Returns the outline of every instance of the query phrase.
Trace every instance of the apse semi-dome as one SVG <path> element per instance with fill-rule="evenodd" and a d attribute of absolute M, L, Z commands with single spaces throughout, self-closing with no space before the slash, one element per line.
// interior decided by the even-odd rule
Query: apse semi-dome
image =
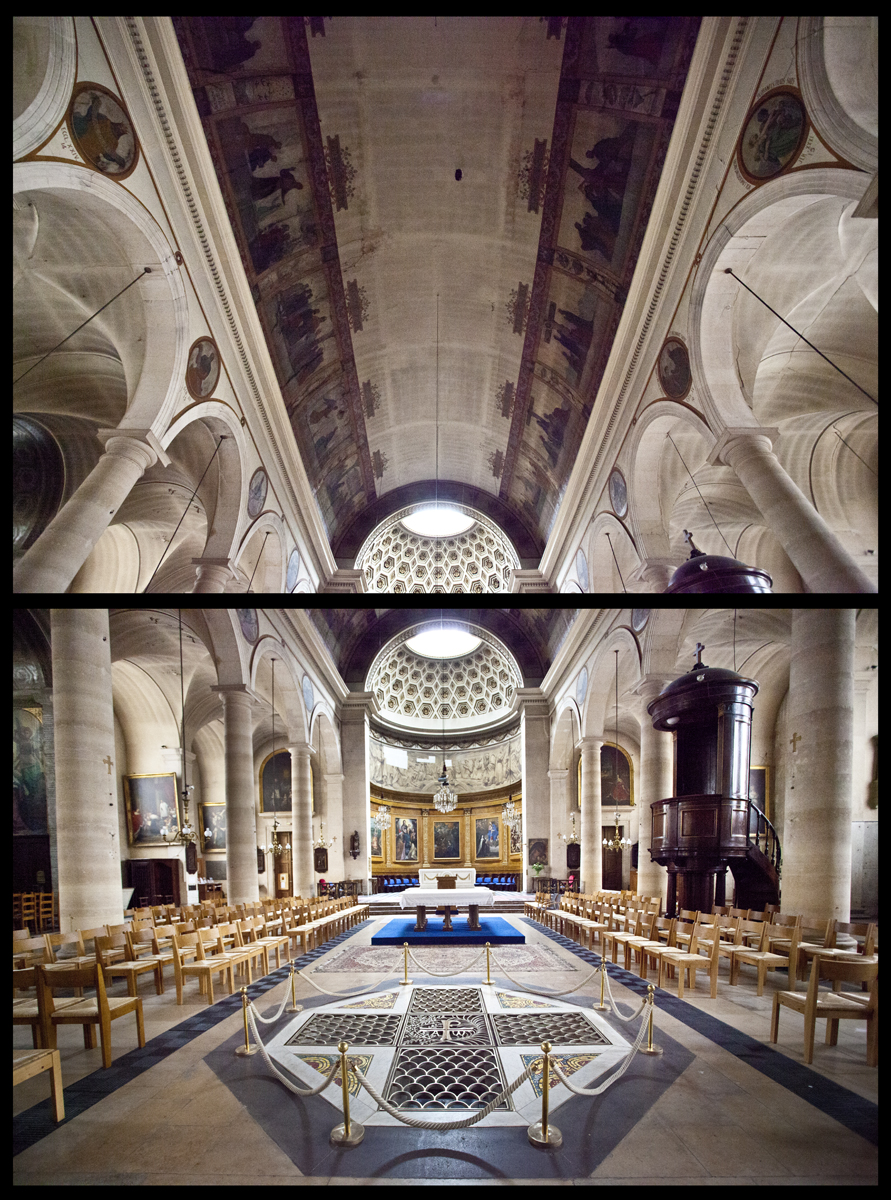
<path fill-rule="evenodd" d="M 475 626 L 447 623 L 446 628 L 464 629 L 480 640 L 475 650 L 462 656 L 438 658 L 414 653 L 406 644 L 421 633 L 439 631 L 439 622 L 428 622 L 409 627 L 384 646 L 373 662 L 366 678 L 366 690 L 374 693 L 380 717 L 388 723 L 407 728 L 429 732 L 474 729 L 491 726 L 510 716 L 517 689 L 523 686 L 522 676 L 515 660 L 506 646 L 486 630 Z"/>
<path fill-rule="evenodd" d="M 469 526 L 457 533 L 437 537 L 419 533 L 415 518 L 429 508 L 430 504 L 416 504 L 392 514 L 372 532 L 363 544 L 356 559 L 356 567 L 364 572 L 368 591 L 462 593 L 509 592 L 512 572 L 520 567 L 519 558 L 512 544 L 496 524 L 472 508 L 449 504 L 449 509 L 469 521 Z M 416 527 L 410 529 L 408 520 Z"/>

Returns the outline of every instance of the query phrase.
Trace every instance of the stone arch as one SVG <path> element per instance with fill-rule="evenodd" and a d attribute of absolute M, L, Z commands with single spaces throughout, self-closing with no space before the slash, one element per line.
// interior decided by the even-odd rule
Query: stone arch
<path fill-rule="evenodd" d="M 248 685 L 251 679 L 251 657 L 253 648 L 244 637 L 239 626 L 236 609 L 231 608 L 205 610 L 206 625 L 210 639 L 212 656 L 217 668 L 218 682 L 221 686 L 237 684 Z"/>
<path fill-rule="evenodd" d="M 325 707 L 317 705 L 314 711 L 311 734 L 312 738 L 311 743 L 314 747 L 320 770 L 323 774 L 341 774 L 343 769 L 340 741 L 330 714 Z"/>
<path fill-rule="evenodd" d="M 553 723 L 550 748 L 549 767 L 555 770 L 569 769 L 572 765 L 580 735 L 581 719 L 578 706 L 575 700 L 568 696 L 564 696 Z"/>
<path fill-rule="evenodd" d="M 615 660 L 612 652 L 619 650 L 619 690 L 620 712 L 623 708 L 623 696 L 639 681 L 641 657 L 639 647 L 630 629 L 620 626 L 609 633 L 597 648 L 588 666 L 589 682 L 584 714 L 584 736 L 603 738 L 609 727 L 609 715 L 613 703 Z M 635 726 L 639 725 L 639 719 L 635 713 L 634 718 Z"/>
<path fill-rule="evenodd" d="M 13 144 L 13 159 L 19 159 L 35 150 L 48 139 L 63 119 L 70 99 L 76 76 L 77 64 L 76 38 L 74 20 L 69 16 L 16 16 L 13 25 L 14 48 L 13 65 L 14 99 Z M 37 62 L 37 71 L 29 74 L 25 66 Z"/>
<path fill-rule="evenodd" d="M 641 559 L 632 537 L 625 525 L 611 512 L 603 511 L 596 515 L 583 542 L 589 565 L 592 592 L 620 592 L 627 589 L 631 574 L 641 565 Z M 619 571 L 615 566 L 618 559 Z M 605 537 L 609 532 L 610 540 Z"/>
<path fill-rule="evenodd" d="M 797 50 L 799 85 L 809 115 L 836 153 L 862 170 L 876 173 L 878 165 L 878 75 L 877 16 L 851 17 L 800 17 L 797 38 Z"/>
<path fill-rule="evenodd" d="M 283 593 L 285 589 L 285 579 L 286 569 L 285 548 L 287 541 L 287 533 L 279 515 L 272 512 L 265 512 L 248 528 L 232 558 L 232 568 L 238 572 L 239 580 L 238 590 L 245 590 L 253 574 L 253 581 L 250 585 L 252 593 Z M 255 574 L 254 569 L 261 554 L 262 560 Z M 264 539 L 265 531 L 271 536 Z"/>
<path fill-rule="evenodd" d="M 144 323 L 144 344 L 139 347 L 139 364 L 130 372 L 138 377 L 127 380 L 126 410 L 116 427 L 161 435 L 174 412 L 182 390 L 188 350 L 188 302 L 175 254 L 159 225 L 144 206 L 123 187 L 98 173 L 73 164 L 44 161 L 17 162 L 13 167 L 14 193 L 24 206 L 32 196 L 36 204 L 42 192 L 71 207 L 73 220 L 80 227 L 88 213 L 107 237 L 112 234 L 127 257 L 134 278 L 146 266 L 152 270 L 134 286 L 141 300 Z M 96 318 L 98 331 L 115 320 L 111 305 L 105 324 L 101 315 Z M 132 346 L 120 346 L 118 350 L 134 350 Z"/>

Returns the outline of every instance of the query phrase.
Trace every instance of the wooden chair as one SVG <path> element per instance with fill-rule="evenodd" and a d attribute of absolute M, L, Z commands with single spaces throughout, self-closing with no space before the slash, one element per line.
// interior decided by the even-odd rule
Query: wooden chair
<path fill-rule="evenodd" d="M 62 1121 L 65 1117 L 60 1055 L 58 1050 L 37 1049 L 32 1051 L 13 1049 L 13 1085 L 23 1082 L 45 1071 L 50 1071 L 51 1090 L 54 1112 L 54 1118 L 57 1123 Z"/>
<path fill-rule="evenodd" d="M 652 941 L 642 943 L 634 946 L 639 955 L 639 976 L 646 981 L 649 962 L 652 957 L 655 966 L 658 962 L 658 953 L 663 949 L 676 947 L 675 934 L 677 922 L 676 918 L 658 917 L 654 925 L 654 937 Z"/>
<path fill-rule="evenodd" d="M 30 1025 L 32 1036 L 32 1044 L 35 1049 L 43 1047 L 43 1028 L 37 994 L 37 966 L 13 970 L 13 1025 Z M 56 1001 L 57 1005 L 61 1007 L 78 1002 L 76 998 Z M 17 996 L 18 991 L 34 991 L 34 996 Z"/>
<path fill-rule="evenodd" d="M 631 970 L 631 960 L 633 952 L 646 943 L 657 940 L 656 929 L 656 922 L 658 918 L 658 912 L 653 912 L 641 915 L 640 934 L 626 935 L 622 937 L 622 942 L 624 957 L 624 969 Z"/>
<path fill-rule="evenodd" d="M 788 953 L 776 952 L 765 949 L 736 948 L 731 960 L 730 979 L 731 985 L 737 985 L 739 978 L 739 970 L 742 963 L 757 966 L 757 996 L 762 996 L 767 970 L 774 970 L 788 968 L 791 987 L 794 992 L 797 970 L 800 930 L 793 926 Z M 771 927 L 765 924 L 764 945 L 769 945 Z"/>
<path fill-rule="evenodd" d="M 256 966 L 264 974 L 268 973 L 268 961 L 265 947 L 245 944 L 237 923 L 228 923 L 215 927 L 219 937 L 220 953 L 229 958 L 237 969 L 246 974 L 248 984 L 252 983 L 252 967 Z"/>
<path fill-rule="evenodd" d="M 835 921 L 829 940 L 831 945 L 818 950 L 809 945 L 799 956 L 799 979 L 807 974 L 806 965 L 807 960 L 818 954 L 823 958 L 830 957 L 839 957 L 846 958 L 858 953 L 869 958 L 874 953 L 877 934 L 877 925 L 873 923 L 852 923 Z M 848 935 L 858 940 L 857 947 L 837 947 L 838 934 Z"/>
<path fill-rule="evenodd" d="M 117 950 L 123 949 L 126 955 L 130 949 L 126 935 L 97 936 L 95 940 L 95 949 L 96 961 L 100 963 L 105 977 L 110 980 L 117 976 L 127 979 L 128 996 L 137 997 L 137 981 L 140 974 L 154 973 L 155 979 L 156 994 L 160 995 L 164 992 L 162 968 L 160 961 L 154 958 L 130 959 L 119 960 L 111 957 Z"/>
<path fill-rule="evenodd" d="M 720 940 L 717 927 L 702 927 L 692 934 L 687 950 L 671 950 L 666 948 L 659 951 L 659 963 L 658 986 L 663 987 L 663 974 L 669 968 L 676 968 L 678 972 L 678 998 L 683 999 L 685 974 L 689 979 L 691 988 L 696 989 L 696 970 L 708 969 L 710 982 L 710 998 L 715 999 L 717 995 L 718 971 Z M 708 948 L 708 955 L 704 956 L 698 952 L 700 945 Z M 706 933 L 707 929 L 711 929 L 711 938 L 707 940 Z"/>
<path fill-rule="evenodd" d="M 142 1000 L 138 997 L 109 998 L 106 993 L 102 967 L 97 963 L 56 970 L 46 967 L 38 968 L 37 987 L 43 1025 L 44 1046 L 55 1050 L 57 1043 L 57 1026 L 68 1024 L 81 1024 L 84 1028 L 84 1044 L 87 1049 L 95 1048 L 96 1042 L 95 1026 L 99 1026 L 103 1065 L 106 1069 L 111 1067 L 111 1021 L 125 1015 L 135 1012 L 139 1046 L 145 1047 L 145 1036 Z M 76 988 L 96 988 L 95 998 L 83 998 L 63 1007 L 53 996 L 53 987 Z"/>
<path fill-rule="evenodd" d="M 37 893 L 21 893 L 20 917 L 23 924 L 29 928 L 37 928 Z"/>
<path fill-rule="evenodd" d="M 48 961 L 54 964 L 58 962 L 66 965 L 89 964 L 93 962 L 94 958 L 86 953 L 80 931 L 67 933 L 49 933 L 44 935 L 47 951 Z"/>
<path fill-rule="evenodd" d="M 227 980 L 229 995 L 234 991 L 233 975 L 234 965 L 232 960 L 222 955 L 206 956 L 199 932 L 174 936 L 171 945 L 177 994 L 177 1005 L 183 1005 L 183 989 L 186 978 L 193 976 L 197 977 L 202 994 L 207 994 L 209 1004 L 214 1004 L 213 981 L 214 975 L 219 975 Z M 182 948 L 194 946 L 196 951 L 196 960 L 192 962 L 184 961 Z"/>
<path fill-rule="evenodd" d="M 840 958 L 818 955 L 813 958 L 807 992 L 781 991 L 774 993 L 770 1035 L 770 1043 L 778 1042 L 778 1024 L 780 1007 L 787 1007 L 804 1015 L 804 1060 L 808 1065 L 813 1061 L 816 1019 L 823 1018 L 827 1020 L 826 1045 L 837 1045 L 838 1021 L 842 1019 L 866 1020 L 867 1029 L 867 1065 L 875 1068 L 878 1064 L 878 958 L 846 961 Z M 866 996 L 834 991 L 819 992 L 819 982 L 821 978 L 832 980 L 834 988 L 840 982 L 870 984 L 870 991 Z"/>
<path fill-rule="evenodd" d="M 39 894 L 39 901 L 37 917 L 39 924 L 39 928 L 42 932 L 48 929 L 52 930 L 55 924 L 56 908 L 54 892 L 45 892 Z"/>
<path fill-rule="evenodd" d="M 14 969 L 37 965 L 49 961 L 49 952 L 46 945 L 45 936 L 35 937 L 16 938 L 13 943 Z"/>
<path fill-rule="evenodd" d="M 676 932 L 676 945 L 686 949 L 690 942 L 691 937 L 698 927 L 701 913 L 697 910 L 681 910 L 678 914 Z"/>
<path fill-rule="evenodd" d="M 287 933 L 271 934 L 267 932 L 265 925 L 261 918 L 254 917 L 238 923 L 244 939 L 246 926 L 250 941 L 265 947 L 266 952 L 265 963 L 265 974 L 269 974 L 269 966 L 268 955 L 270 950 L 274 950 L 276 955 L 276 970 L 281 967 L 281 953 L 283 949 L 286 957 L 286 962 L 290 962 L 290 951 L 291 939 Z"/>
<path fill-rule="evenodd" d="M 616 929 L 602 931 L 601 942 L 604 954 L 608 944 L 612 947 L 611 961 L 616 964 L 618 947 L 628 939 L 643 936 L 643 909 L 634 910 L 629 908 Z"/>

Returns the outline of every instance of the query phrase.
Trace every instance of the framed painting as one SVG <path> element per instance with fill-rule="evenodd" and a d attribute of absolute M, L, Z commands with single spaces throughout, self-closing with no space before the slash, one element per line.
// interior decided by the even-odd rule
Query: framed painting
<path fill-rule="evenodd" d="M 770 804 L 769 783 L 770 766 L 751 766 L 749 776 L 749 798 L 770 820 L 771 816 L 769 809 Z"/>
<path fill-rule="evenodd" d="M 216 882 L 224 882 L 227 878 L 227 865 L 225 857 L 217 859 L 207 859 L 204 866 L 206 877 L 207 878 Z"/>
<path fill-rule="evenodd" d="M 548 866 L 548 839 L 530 839 L 529 844 L 529 862 L 530 866 L 538 864 Z"/>
<path fill-rule="evenodd" d="M 392 849 L 392 860 L 398 862 L 418 862 L 418 818 L 400 818 L 393 821 L 392 829 L 393 844 Z"/>
<path fill-rule="evenodd" d="M 97 170 L 117 180 L 125 179 L 134 170 L 138 160 L 139 145 L 129 117 L 119 98 L 99 83 L 83 82 L 75 87 L 67 115 L 68 128 L 77 150 Z"/>
<path fill-rule="evenodd" d="M 176 777 L 174 773 L 127 776 L 123 776 L 125 806 L 129 845 L 160 845 L 167 844 L 164 834 L 169 838 L 179 830 L 178 800 Z"/>
<path fill-rule="evenodd" d="M 225 850 L 227 845 L 227 813 L 226 804 L 219 802 L 199 803 L 198 808 L 202 849 L 204 853 L 214 850 Z"/>
<path fill-rule="evenodd" d="M 633 804 L 631 763 L 628 757 L 621 748 L 605 742 L 601 749 L 601 791 L 603 807 Z"/>
<path fill-rule="evenodd" d="M 265 758 L 260 769 L 260 812 L 280 812 L 291 813 L 292 802 L 291 757 L 289 750 L 285 749 L 274 752 Z"/>
<path fill-rule="evenodd" d="M 475 818 L 475 858 L 480 859 L 501 859 L 500 817 L 496 816 Z"/>
<path fill-rule="evenodd" d="M 186 374 L 186 386 L 193 399 L 204 399 L 210 396 L 216 387 L 220 376 L 220 362 L 219 353 L 214 342 L 209 337 L 203 337 L 195 341 L 189 351 Z"/>
<path fill-rule="evenodd" d="M 777 175 L 794 162 L 804 145 L 808 132 L 808 122 L 803 105 L 797 93 L 781 88 L 761 98 L 751 110 L 738 145 L 739 164 L 745 176 L 753 182 L 759 182 Z"/>
<path fill-rule="evenodd" d="M 377 817 L 377 813 L 372 811 L 370 821 L 370 853 L 372 860 L 382 861 L 383 857 L 383 831 L 380 823 Z"/>
<path fill-rule="evenodd" d="M 511 857 L 520 857 L 522 854 L 522 830 L 520 825 L 510 826 L 510 853 Z"/>
<path fill-rule="evenodd" d="M 460 819 L 434 821 L 433 828 L 434 852 L 434 860 L 446 860 L 460 858 Z"/>

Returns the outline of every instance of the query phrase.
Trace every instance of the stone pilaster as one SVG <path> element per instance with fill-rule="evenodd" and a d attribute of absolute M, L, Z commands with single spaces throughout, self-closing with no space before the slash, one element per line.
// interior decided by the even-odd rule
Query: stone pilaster
<path fill-rule="evenodd" d="M 313 861 L 313 846 L 311 759 L 311 747 L 304 743 L 292 743 L 288 747 L 291 758 L 292 800 L 292 868 L 294 880 L 294 893 L 305 899 L 316 895 L 316 878 Z"/>
<path fill-rule="evenodd" d="M 252 697 L 243 684 L 215 686 L 212 690 L 220 693 L 223 701 L 226 775 L 227 860 L 227 896 L 229 904 L 259 901 L 255 787 L 253 774 Z"/>
<path fill-rule="evenodd" d="M 586 893 L 590 894 L 602 890 L 602 822 L 600 752 L 603 743 L 601 738 L 586 737 L 581 742 L 582 779 L 581 814 L 581 878 Z"/>

